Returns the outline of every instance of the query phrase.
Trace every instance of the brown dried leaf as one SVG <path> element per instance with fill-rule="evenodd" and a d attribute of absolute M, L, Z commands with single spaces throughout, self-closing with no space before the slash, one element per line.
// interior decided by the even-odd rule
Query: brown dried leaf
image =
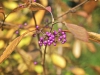
<path fill-rule="evenodd" d="M 89 38 L 90 40 L 100 43 L 100 34 L 99 34 L 92 32 L 88 32 Z"/>
<path fill-rule="evenodd" d="M 42 5 L 38 3 L 34 2 L 32 3 L 31 4 L 29 8 L 30 9 L 33 11 L 42 10 L 47 10 L 46 7 L 45 7 Z"/>
<path fill-rule="evenodd" d="M 75 38 L 80 39 L 80 40 L 88 42 L 88 34 L 86 30 L 84 30 L 86 29 L 82 27 L 74 24 L 66 24 L 67 27 L 69 31 L 73 34 Z"/>
<path fill-rule="evenodd" d="M 53 23 L 54 21 L 53 15 L 51 11 L 51 7 L 49 6 L 50 7 L 46 7 L 38 3 L 34 2 L 30 4 L 32 5 L 29 6 L 29 9 L 33 11 L 44 10 L 48 11 L 51 15 L 52 21 Z"/>
<path fill-rule="evenodd" d="M 29 31 L 27 32 L 13 40 L 7 47 L 6 49 L 0 57 L 0 63 L 2 63 L 14 50 L 21 40 L 28 32 L 29 34 Z"/>
<path fill-rule="evenodd" d="M 91 66 L 98 74 L 99 75 L 100 75 L 100 66 Z"/>
<path fill-rule="evenodd" d="M 92 0 L 90 1 L 89 1 L 83 5 L 83 10 L 84 10 L 89 14 L 97 7 L 98 1 L 94 1 Z"/>

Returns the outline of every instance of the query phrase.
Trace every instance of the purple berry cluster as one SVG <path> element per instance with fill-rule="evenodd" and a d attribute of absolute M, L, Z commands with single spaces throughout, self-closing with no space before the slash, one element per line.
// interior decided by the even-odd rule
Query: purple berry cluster
<path fill-rule="evenodd" d="M 46 36 L 43 38 L 42 36 L 39 41 L 39 45 L 42 46 L 44 43 L 44 46 L 48 45 L 49 47 L 52 43 L 55 47 L 56 45 L 55 37 L 56 39 L 56 34 L 55 33 L 57 32 L 49 33 L 51 32 L 46 32 Z"/>
<path fill-rule="evenodd" d="M 66 41 L 66 33 L 60 29 L 58 30 L 59 34 L 59 39 L 58 40 L 62 42 L 60 43 L 64 44 Z"/>
<path fill-rule="evenodd" d="M 61 42 L 63 45 L 66 41 L 66 33 L 60 29 L 59 29 L 57 33 L 56 31 L 50 32 L 46 32 L 44 37 L 40 37 L 39 42 L 40 47 L 41 46 L 45 45 L 44 46 L 48 45 L 49 47 L 52 43 L 55 47 L 57 45 L 55 44 L 59 41 L 61 41 Z M 37 31 L 39 27 L 37 25 L 36 27 Z M 57 41 L 57 39 L 58 39 L 58 40 Z"/>

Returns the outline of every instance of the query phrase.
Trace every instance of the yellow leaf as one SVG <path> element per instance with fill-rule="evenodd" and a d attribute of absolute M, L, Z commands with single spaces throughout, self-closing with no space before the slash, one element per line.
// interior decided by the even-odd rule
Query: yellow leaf
<path fill-rule="evenodd" d="M 34 70 L 38 73 L 42 73 L 43 71 L 43 67 L 40 65 L 36 65 L 34 68 Z"/>
<path fill-rule="evenodd" d="M 51 57 L 53 63 L 57 66 L 61 68 L 65 68 L 66 66 L 66 60 L 62 57 L 61 56 L 56 54 L 52 54 Z"/>
<path fill-rule="evenodd" d="M 76 68 L 78 67 L 72 69 L 72 73 L 76 75 L 85 75 L 85 71 L 81 68 Z"/>
<path fill-rule="evenodd" d="M 7 38 L 11 38 L 15 30 L 14 29 L 10 29 L 12 30 L 9 30 L 5 37 Z"/>
<path fill-rule="evenodd" d="M 3 48 L 5 44 L 3 40 L 0 40 L 0 49 L 2 49 Z"/>
<path fill-rule="evenodd" d="M 27 68 L 26 64 L 22 63 L 20 63 L 18 67 L 19 72 L 22 73 L 26 70 L 27 70 Z"/>
<path fill-rule="evenodd" d="M 17 7 L 17 3 L 16 3 L 12 1 L 7 1 L 3 2 L 3 3 L 6 8 L 13 9 Z"/>
<path fill-rule="evenodd" d="M 9 22 L 16 20 L 18 17 L 18 13 L 12 13 L 7 17 L 6 21 Z"/>
<path fill-rule="evenodd" d="M 29 36 L 24 38 L 20 41 L 20 42 L 18 46 L 20 48 L 26 45 L 29 45 L 30 41 L 31 41 L 31 37 Z"/>
<path fill-rule="evenodd" d="M 76 40 L 73 46 L 73 55 L 77 58 L 79 58 L 81 54 L 81 45 L 79 40 Z"/>

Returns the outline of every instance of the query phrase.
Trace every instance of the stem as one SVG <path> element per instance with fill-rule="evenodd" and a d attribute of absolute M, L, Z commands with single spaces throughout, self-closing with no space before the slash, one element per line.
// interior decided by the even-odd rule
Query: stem
<path fill-rule="evenodd" d="M 36 17 L 35 19 L 35 14 L 32 10 L 32 14 L 35 24 L 35 28 L 37 26 Z M 38 40 L 38 42 L 40 37 L 39 34 L 37 34 Z M 38 43 L 40 50 L 41 48 L 41 47 Z"/>
<path fill-rule="evenodd" d="M 46 45 L 44 50 L 43 61 L 43 75 L 46 75 L 45 66 L 45 58 L 47 45 Z"/>
<path fill-rule="evenodd" d="M 69 13 L 71 13 L 75 12 L 76 9 L 87 2 L 88 1 L 90 0 L 86 0 L 84 1 L 71 9 L 70 9 L 60 16 L 56 18 L 58 19 Z"/>
<path fill-rule="evenodd" d="M 35 28 L 37 24 L 35 16 L 35 14 L 32 10 L 32 16 L 34 20 L 35 24 Z M 38 42 L 40 37 L 40 36 L 41 35 L 37 34 Z M 41 50 L 41 47 L 38 43 L 38 45 Z M 41 56 L 42 56 L 42 52 L 40 51 Z"/>

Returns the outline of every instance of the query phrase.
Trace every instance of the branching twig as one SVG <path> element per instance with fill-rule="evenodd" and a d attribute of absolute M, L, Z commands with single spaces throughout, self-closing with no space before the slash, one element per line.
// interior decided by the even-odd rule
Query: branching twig
<path fill-rule="evenodd" d="M 53 23 L 55 23 L 55 21 L 56 21 L 60 18 L 69 13 L 71 13 L 76 12 L 74 11 L 82 5 L 89 1 L 90 0 L 86 0 L 84 1 L 78 5 L 68 10 L 63 14 L 61 16 L 57 17 Z M 52 22 L 48 22 L 50 23 L 46 24 L 46 26 L 52 24 Z"/>

